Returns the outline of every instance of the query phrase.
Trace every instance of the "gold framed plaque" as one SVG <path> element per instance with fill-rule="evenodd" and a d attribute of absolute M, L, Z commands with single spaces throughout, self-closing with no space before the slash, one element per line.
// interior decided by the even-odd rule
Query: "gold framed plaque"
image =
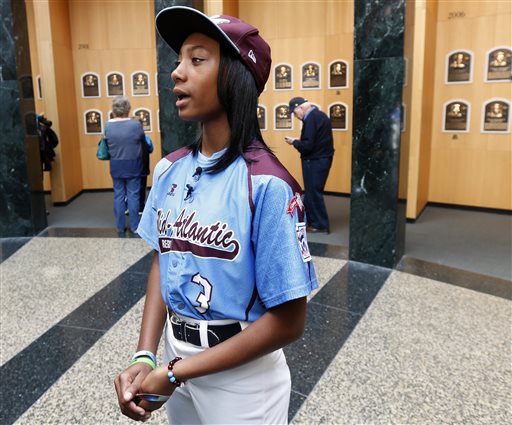
<path fill-rule="evenodd" d="M 486 76 L 485 82 L 512 82 L 512 51 L 510 47 L 497 47 L 487 53 L 486 70 L 485 74 Z"/>
<path fill-rule="evenodd" d="M 132 73 L 131 77 L 132 85 L 132 96 L 150 96 L 150 89 L 149 74 L 144 71 L 137 71 Z"/>
<path fill-rule="evenodd" d="M 85 133 L 88 134 L 102 134 L 102 115 L 101 111 L 97 110 L 89 110 L 84 113 Z"/>
<path fill-rule="evenodd" d="M 469 132 L 469 127 L 470 105 L 464 101 L 460 100 L 455 100 L 445 103 L 443 113 L 443 132 Z"/>
<path fill-rule="evenodd" d="M 347 131 L 347 115 L 348 107 L 346 104 L 339 102 L 329 105 L 329 116 L 331 124 L 333 131 Z"/>
<path fill-rule="evenodd" d="M 275 118 L 274 123 L 274 130 L 293 130 L 293 122 L 292 118 L 291 113 L 287 104 L 279 104 L 274 109 Z"/>
<path fill-rule="evenodd" d="M 267 118 L 266 107 L 263 105 L 258 105 L 257 108 L 257 117 L 259 126 L 261 131 L 263 131 L 267 130 Z"/>
<path fill-rule="evenodd" d="M 451 53 L 447 55 L 446 66 L 446 76 L 445 83 L 449 84 L 466 83 L 470 83 L 472 80 L 473 56 L 472 52 L 460 50 Z"/>
<path fill-rule="evenodd" d="M 82 97 L 86 98 L 87 97 L 91 97 L 96 98 L 101 96 L 100 89 L 99 79 L 99 75 L 93 72 L 88 72 L 81 75 Z"/>
<path fill-rule="evenodd" d="M 482 132 L 487 133 L 510 133 L 510 103 L 504 99 L 493 99 L 484 104 L 483 109 L 483 113 Z"/>
<path fill-rule="evenodd" d="M 330 89 L 347 88 L 348 86 L 348 77 L 349 67 L 347 62 L 343 60 L 339 59 L 334 61 L 329 64 L 329 82 L 328 86 Z"/>
<path fill-rule="evenodd" d="M 124 95 L 124 77 L 122 73 L 116 72 L 112 72 L 107 75 L 107 97 L 113 97 L 117 96 Z"/>
<path fill-rule="evenodd" d="M 307 62 L 301 66 L 301 76 L 302 74 L 301 83 L 301 89 L 318 89 L 321 87 L 320 83 L 321 67 L 319 63 L 313 62 Z"/>
<path fill-rule="evenodd" d="M 274 90 L 292 90 L 293 86 L 292 70 L 292 66 L 288 64 L 282 63 L 275 66 L 273 76 L 274 74 Z"/>
<path fill-rule="evenodd" d="M 152 132 L 151 125 L 151 113 L 148 109 L 142 108 L 140 108 L 134 111 L 134 117 L 138 119 L 141 123 L 144 131 L 147 132 Z"/>

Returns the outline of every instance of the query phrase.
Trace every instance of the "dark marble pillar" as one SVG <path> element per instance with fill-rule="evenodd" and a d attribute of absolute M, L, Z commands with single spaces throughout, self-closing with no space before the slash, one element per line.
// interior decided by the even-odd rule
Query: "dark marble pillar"
<path fill-rule="evenodd" d="M 405 0 L 359 0 L 355 3 L 354 52 L 354 84 L 351 207 L 349 247 L 349 260 L 390 268 L 397 264 L 403 253 L 405 236 L 405 203 L 398 198 L 400 159 L 400 115 L 404 66 L 403 56 Z"/>
<path fill-rule="evenodd" d="M 0 29 L 1 57 L 0 76 L 0 145 L 0 237 L 15 237 L 36 235 L 47 226 L 43 184 L 43 177 L 39 153 L 39 145 L 36 130 L 35 110 L 25 5 L 22 0 L 0 1 L 0 15 L 2 22 Z"/>
<path fill-rule="evenodd" d="M 159 107 L 162 153 L 163 156 L 173 151 L 194 141 L 198 133 L 198 124 L 193 122 L 185 122 L 179 118 L 177 109 L 175 105 L 176 98 L 172 92 L 174 85 L 170 75 L 175 66 L 177 55 L 161 38 L 157 32 L 156 37 Z M 203 1 L 179 0 L 155 0 L 155 16 L 164 8 L 178 5 L 194 7 L 199 10 L 203 10 Z"/>

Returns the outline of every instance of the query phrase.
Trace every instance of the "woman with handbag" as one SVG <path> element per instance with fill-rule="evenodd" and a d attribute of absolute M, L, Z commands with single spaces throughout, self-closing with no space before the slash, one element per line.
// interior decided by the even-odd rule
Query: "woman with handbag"
<path fill-rule="evenodd" d="M 113 181 L 114 197 L 114 211 L 118 233 L 123 235 L 127 228 L 124 211 L 128 208 L 129 214 L 129 232 L 135 234 L 140 220 L 139 211 L 141 180 L 144 171 L 143 154 L 143 148 L 146 143 L 144 131 L 140 122 L 129 117 L 131 106 L 127 97 L 123 96 L 113 98 L 112 107 L 112 118 L 107 122 L 105 131 L 110 155 L 110 173 Z"/>

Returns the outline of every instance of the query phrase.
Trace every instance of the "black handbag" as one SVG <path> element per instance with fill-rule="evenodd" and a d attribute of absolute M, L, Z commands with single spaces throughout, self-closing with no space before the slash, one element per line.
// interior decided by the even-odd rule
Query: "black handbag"
<path fill-rule="evenodd" d="M 110 155 L 107 140 L 106 134 L 106 130 L 105 128 L 105 133 L 100 140 L 98 144 L 96 155 L 99 160 L 108 160 L 110 159 Z"/>

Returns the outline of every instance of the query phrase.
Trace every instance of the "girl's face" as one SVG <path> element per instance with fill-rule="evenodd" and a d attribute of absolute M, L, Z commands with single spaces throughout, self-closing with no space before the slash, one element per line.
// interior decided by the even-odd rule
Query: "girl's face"
<path fill-rule="evenodd" d="M 213 39 L 201 33 L 193 33 L 186 39 L 181 48 L 176 67 L 171 76 L 175 83 L 175 87 L 173 91 L 177 98 L 176 105 L 179 111 L 179 115 L 182 119 L 205 122 L 217 119 L 225 114 L 220 104 L 217 93 L 217 81 L 220 59 L 220 50 L 219 43 Z"/>

